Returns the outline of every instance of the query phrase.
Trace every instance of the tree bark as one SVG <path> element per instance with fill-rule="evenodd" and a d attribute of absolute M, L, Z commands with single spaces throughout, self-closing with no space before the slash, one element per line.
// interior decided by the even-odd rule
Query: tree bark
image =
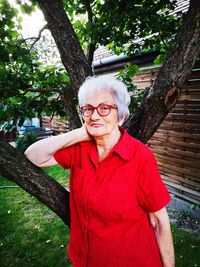
<path fill-rule="evenodd" d="M 129 119 L 126 123 L 125 126 L 130 134 L 145 143 L 148 141 L 160 125 L 170 110 L 176 103 L 179 97 L 181 90 L 195 63 L 200 52 L 200 1 L 191 0 L 189 9 L 185 19 L 176 37 L 173 45 L 167 54 L 166 59 L 158 73 L 158 74 L 152 86 L 148 92 L 144 100 L 134 114 Z"/>
<path fill-rule="evenodd" d="M 63 89 L 62 95 L 64 102 L 64 110 L 66 114 L 68 122 L 69 122 L 69 128 L 72 130 L 82 126 L 80 125 L 82 125 L 76 109 L 77 103 L 76 98 L 74 92 L 71 87 L 70 87 Z"/>
<path fill-rule="evenodd" d="M 133 116 L 127 121 L 126 126 L 131 135 L 145 142 L 151 137 L 167 114 L 176 102 L 179 96 L 181 88 L 190 72 L 200 52 L 200 2 L 195 0 L 191 0 L 188 13 L 179 33 L 176 38 L 173 46 L 167 55 L 167 59 L 160 70 L 154 83 L 144 101 Z M 0 142 L 0 175 L 1 175 L 15 182 L 24 189 L 36 197 L 57 214 L 65 223 L 69 224 L 69 217 L 68 194 L 65 189 L 42 172 L 25 159 L 23 155 L 18 152 L 7 144 Z M 80 84 L 90 72 L 90 68 L 87 63 L 76 38 L 73 30 L 64 11 L 61 1 L 46 0 L 40 0 L 39 3 L 49 24 L 50 29 L 59 49 L 63 63 L 69 73 L 74 88 L 77 90 Z"/>
<path fill-rule="evenodd" d="M 37 198 L 39 200 L 54 212 L 69 226 L 70 219 L 69 218 L 69 192 L 62 186 L 52 178 L 46 174 L 39 168 L 34 165 L 29 161 L 25 158 L 23 154 L 7 143 L 0 141 L 0 175 L 14 182 L 26 191 Z"/>
<path fill-rule="evenodd" d="M 71 81 L 71 87 L 77 92 L 78 89 L 87 76 L 92 75 L 91 67 L 88 62 L 84 54 L 75 32 L 65 11 L 63 5 L 63 1 L 59 0 L 56 1 L 52 0 L 38 0 L 40 7 L 43 12 L 49 28 L 58 48 L 61 58 L 62 62 L 66 69 L 70 77 Z"/>
<path fill-rule="evenodd" d="M 88 42 L 87 51 L 87 59 L 91 67 L 93 61 L 94 53 L 96 49 L 96 43 L 90 42 L 89 44 Z M 94 18 L 93 13 L 91 6 L 91 4 L 90 0 L 85 0 L 84 3 L 85 7 L 87 11 L 88 16 L 88 20 L 94 27 L 93 16 Z"/>
<path fill-rule="evenodd" d="M 70 77 L 71 83 L 69 87 L 65 89 L 64 96 L 66 98 L 64 102 L 68 104 L 65 107 L 67 115 L 70 116 L 70 120 L 71 128 L 73 129 L 80 126 L 81 124 L 77 111 L 75 107 L 75 103 L 77 103 L 77 92 L 80 86 L 84 82 L 85 78 L 92 75 L 92 69 L 87 60 L 68 17 L 64 9 L 63 5 L 63 1 L 59 0 L 38 0 L 39 5 L 43 13 L 48 24 L 48 27 L 54 39 L 59 51 L 61 58 L 61 60 L 67 71 Z"/>

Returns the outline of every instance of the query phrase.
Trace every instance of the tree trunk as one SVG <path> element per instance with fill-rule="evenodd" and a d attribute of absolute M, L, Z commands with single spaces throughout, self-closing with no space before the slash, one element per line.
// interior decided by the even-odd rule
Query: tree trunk
<path fill-rule="evenodd" d="M 66 69 L 70 77 L 71 81 L 71 87 L 77 92 L 78 89 L 87 76 L 92 75 L 91 67 L 88 62 L 84 54 L 73 28 L 65 11 L 63 5 L 63 1 L 59 0 L 55 1 L 56 0 L 37 0 L 48 24 L 48 27 L 57 45 L 61 58 L 62 62 Z"/>
<path fill-rule="evenodd" d="M 67 104 L 65 107 L 67 115 L 71 117 L 70 118 L 71 128 L 73 129 L 80 126 L 81 124 L 75 105 L 77 97 L 77 93 L 78 89 L 85 79 L 87 77 L 92 75 L 92 69 L 87 60 L 84 54 L 73 28 L 65 11 L 63 5 L 63 1 L 59 0 L 38 0 L 39 5 L 44 14 L 46 20 L 49 28 L 57 46 L 61 57 L 61 60 L 67 71 L 70 77 L 71 84 L 64 93 L 65 101 Z"/>
<path fill-rule="evenodd" d="M 126 125 L 130 134 L 145 142 L 151 137 L 169 111 L 176 102 L 179 96 L 181 88 L 187 77 L 190 73 L 200 51 L 200 1 L 191 0 L 189 11 L 171 50 L 168 53 L 166 62 L 162 66 L 153 85 L 144 101 L 133 116 L 129 120 Z M 35 196 L 58 215 L 64 222 L 69 224 L 69 218 L 68 195 L 66 190 L 25 159 L 22 154 L 16 151 L 7 144 L 0 142 L 0 175 L 1 175 L 15 182 L 31 194 Z M 46 0 L 40 0 L 39 3 L 49 24 L 50 29 L 59 49 L 63 63 L 69 73 L 74 88 L 77 90 L 80 84 L 90 72 L 90 68 L 87 63 L 78 43 L 76 37 L 63 8 L 61 1 Z"/>
<path fill-rule="evenodd" d="M 64 110 L 66 114 L 68 122 L 69 122 L 69 126 L 70 130 L 75 129 L 79 127 L 81 127 L 81 122 L 76 109 L 77 103 L 76 98 L 73 91 L 70 86 L 70 88 L 65 88 L 62 93 L 63 101 L 64 99 Z"/>
<path fill-rule="evenodd" d="M 167 54 L 166 60 L 159 71 L 157 76 L 153 84 L 144 100 L 134 114 L 129 119 L 126 123 L 125 126 L 130 134 L 145 143 L 149 140 L 162 122 L 170 110 L 176 103 L 179 97 L 181 90 L 195 63 L 200 52 L 200 1 L 192 0 L 190 3 L 190 7 L 183 23 L 175 39 L 175 41 L 172 47 Z"/>
<path fill-rule="evenodd" d="M 23 154 L 7 143 L 0 141 L 0 175 L 16 183 L 22 188 L 29 193 L 34 196 L 53 211 L 69 226 L 69 194 L 67 190 L 57 182 L 25 158 Z"/>

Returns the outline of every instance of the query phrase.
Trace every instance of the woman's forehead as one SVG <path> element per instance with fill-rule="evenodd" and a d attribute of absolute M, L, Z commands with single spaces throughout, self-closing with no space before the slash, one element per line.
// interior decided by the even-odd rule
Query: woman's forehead
<path fill-rule="evenodd" d="M 86 100 L 85 98 L 87 104 L 89 104 L 96 103 L 94 104 L 106 103 L 110 104 L 111 103 L 113 104 L 114 103 L 114 99 L 112 93 L 109 91 L 105 89 L 98 89 L 100 90 L 92 91 L 86 96 Z"/>

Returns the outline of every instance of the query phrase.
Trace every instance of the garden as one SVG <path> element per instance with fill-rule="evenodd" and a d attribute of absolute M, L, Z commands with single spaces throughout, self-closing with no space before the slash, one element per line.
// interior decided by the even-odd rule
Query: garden
<path fill-rule="evenodd" d="M 198 99 L 194 101 L 186 89 L 187 99 L 183 96 L 179 107 L 187 104 L 192 116 L 188 123 L 187 111 L 182 115 L 177 107 L 178 118 L 184 115 L 184 122 L 167 144 L 173 149 L 178 140 L 181 146 L 176 152 L 182 167 L 179 168 L 164 157 L 164 164 L 170 166 L 170 179 L 180 179 L 175 184 L 179 191 L 183 191 L 187 179 L 186 198 L 190 192 L 195 193 L 195 199 L 199 202 L 199 171 L 195 169 L 199 164 L 199 145 L 194 144 L 194 139 L 199 141 L 199 116 L 193 113 L 199 106 L 199 87 L 194 86 L 200 67 L 198 62 L 200 51 L 200 30 L 199 26 L 200 10 L 200 1 L 183 1 L 181 9 L 177 6 L 181 1 L 153 1 L 146 0 L 140 1 L 51 1 L 45 0 L 31 1 L 21 1 L 1 0 L 0 5 L 0 38 L 1 42 L 0 57 L 0 267 L 71 267 L 66 249 L 69 238 L 69 229 L 61 219 L 62 210 L 58 208 L 58 216 L 52 212 L 52 200 L 57 192 L 56 207 L 65 207 L 63 188 L 53 181 L 45 173 L 52 177 L 64 187 L 68 187 L 68 177 L 69 173 L 57 166 L 41 170 L 26 160 L 23 154 L 26 143 L 18 140 L 18 151 L 7 143 L 14 140 L 4 140 L 4 136 L 23 127 L 26 120 L 38 119 L 42 122 L 42 115 L 48 116 L 51 122 L 55 116 L 68 119 L 70 129 L 75 129 L 82 125 L 77 105 L 77 96 L 78 88 L 88 76 L 111 73 L 110 63 L 113 63 L 113 70 L 122 75 L 124 81 L 131 89 L 131 117 L 125 126 L 130 134 L 145 143 L 152 137 L 156 130 L 180 97 L 180 92 L 193 68 L 193 80 L 188 82 Z M 199 221 L 188 213 L 169 209 L 175 246 L 177 267 L 187 267 L 200 266 L 200 240 Z M 160 67 L 157 77 L 151 80 L 151 88 L 147 90 L 145 81 L 144 92 L 137 98 L 133 98 L 137 88 L 131 83 L 136 71 L 149 68 L 148 63 Z M 45 16 L 36 35 L 25 35 L 21 32 L 23 17 L 32 14 L 36 10 Z M 112 53 L 112 62 L 98 58 L 95 51 L 104 46 Z M 188 175 L 183 182 L 177 174 L 177 168 L 181 172 L 186 169 Z M 182 168 L 186 164 L 185 153 L 190 158 L 189 162 L 193 169 L 193 173 L 187 168 Z M 30 133 L 26 141 L 33 143 L 36 137 Z M 189 154 L 182 145 L 191 141 Z M 171 120 L 174 116 L 173 113 L 167 123 L 167 127 L 171 125 L 175 128 Z M 194 134 L 188 131 L 188 125 L 194 129 Z M 180 131 L 184 131 L 183 141 L 179 136 Z M 39 188 L 46 188 L 41 193 Z M 109 63 L 102 66 L 103 61 Z M 193 182 L 191 175 L 196 178 Z M 42 199 L 44 204 L 37 200 Z M 31 25 L 36 26 L 36 21 Z M 191 160 L 191 154 L 195 155 Z M 26 188 L 26 192 L 21 188 Z"/>
<path fill-rule="evenodd" d="M 69 228 L 55 214 L 33 197 L 11 182 L 0 176 L 0 249 L 1 253 L 0 262 L 0 267 L 49 267 L 53 266 L 58 267 L 71 267 L 70 262 L 68 258 L 66 249 L 69 238 Z M 199 221 L 188 214 L 179 214 L 179 220 L 177 219 L 178 213 L 172 210 L 168 213 L 173 220 L 172 227 L 176 256 L 176 267 L 195 267 L 200 266 L 200 255 L 199 251 L 200 243 L 200 230 L 197 230 L 188 223 L 183 223 L 193 220 L 193 224 L 199 224 Z M 68 186 L 68 172 L 57 166 L 44 169 L 45 173 L 46 172 L 64 186 Z M 186 227 L 190 229 L 182 229 L 179 227 Z"/>

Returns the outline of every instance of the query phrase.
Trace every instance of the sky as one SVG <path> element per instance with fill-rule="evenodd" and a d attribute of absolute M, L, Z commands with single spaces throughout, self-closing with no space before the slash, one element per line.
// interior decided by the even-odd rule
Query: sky
<path fill-rule="evenodd" d="M 33 37 L 37 37 L 38 35 L 39 30 L 46 24 L 42 11 L 38 9 L 30 15 L 23 14 L 19 9 L 19 6 L 17 5 L 15 0 L 9 0 L 10 4 L 12 5 L 19 10 L 19 16 L 23 18 L 22 27 L 22 34 L 24 38 Z"/>

